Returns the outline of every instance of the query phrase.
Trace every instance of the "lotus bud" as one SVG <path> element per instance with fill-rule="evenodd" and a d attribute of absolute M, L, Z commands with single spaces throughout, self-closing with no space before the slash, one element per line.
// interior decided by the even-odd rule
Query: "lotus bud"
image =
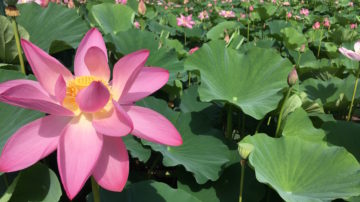
<path fill-rule="evenodd" d="M 73 9 L 71 8 L 75 8 L 75 5 L 73 0 L 69 0 L 68 5 L 67 3 L 68 8 Z"/>
<path fill-rule="evenodd" d="M 295 85 L 298 79 L 298 75 L 295 66 L 292 71 L 289 73 L 288 78 L 288 85 L 291 86 Z"/>
<path fill-rule="evenodd" d="M 240 143 L 242 142 L 238 143 L 238 151 L 242 159 L 247 159 L 250 154 L 254 149 L 254 146 L 252 144 L 246 143 Z"/>
<path fill-rule="evenodd" d="M 230 37 L 226 29 L 223 31 L 225 32 L 225 36 L 224 39 L 227 45 L 230 41 Z"/>
<path fill-rule="evenodd" d="M 138 5 L 138 13 L 142 14 L 140 15 L 145 15 L 146 11 L 146 6 L 144 2 L 144 0 L 140 0 L 139 4 Z"/>

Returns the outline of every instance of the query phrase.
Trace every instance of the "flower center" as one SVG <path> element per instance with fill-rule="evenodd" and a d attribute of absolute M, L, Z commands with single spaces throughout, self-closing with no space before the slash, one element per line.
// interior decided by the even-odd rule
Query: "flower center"
<path fill-rule="evenodd" d="M 76 101 L 76 97 L 79 92 L 83 89 L 87 87 L 94 81 L 99 81 L 107 87 L 110 93 L 111 94 L 111 91 L 109 86 L 108 83 L 103 80 L 103 79 L 92 76 L 79 76 L 72 80 L 67 81 L 66 86 L 66 95 L 62 103 L 63 106 L 68 109 L 72 111 L 77 115 L 81 113 L 81 111 Z M 105 105 L 104 109 L 107 110 L 112 99 L 111 98 L 112 96 L 110 95 L 109 103 Z"/>

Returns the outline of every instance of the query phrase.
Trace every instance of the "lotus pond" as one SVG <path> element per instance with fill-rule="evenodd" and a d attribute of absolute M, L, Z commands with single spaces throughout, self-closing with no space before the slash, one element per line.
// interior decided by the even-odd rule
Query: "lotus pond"
<path fill-rule="evenodd" d="M 42 201 L 137 202 L 151 201 L 156 202 L 271 202 L 278 201 L 301 202 L 339 201 L 360 201 L 360 90 L 358 83 L 360 73 L 360 0 L 126 0 L 0 0 L 0 202 Z"/>

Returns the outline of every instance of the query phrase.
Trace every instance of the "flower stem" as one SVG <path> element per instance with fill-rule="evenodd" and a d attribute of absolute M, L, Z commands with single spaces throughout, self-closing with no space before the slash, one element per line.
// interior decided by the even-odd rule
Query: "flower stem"
<path fill-rule="evenodd" d="M 284 109 L 285 104 L 288 99 L 290 94 L 292 90 L 292 87 L 290 87 L 287 92 L 286 97 L 285 97 L 281 107 L 278 119 L 277 128 L 276 127 L 275 137 L 279 137 L 280 133 L 279 135 L 281 125 L 282 117 Z"/>
<path fill-rule="evenodd" d="M 249 34 L 250 26 L 250 22 L 248 20 L 247 31 L 247 40 L 249 43 Z"/>
<path fill-rule="evenodd" d="M 323 29 L 321 29 L 320 38 L 320 40 L 317 53 L 317 58 L 319 58 L 321 45 L 322 41 L 323 31 Z"/>
<path fill-rule="evenodd" d="M 95 177 L 91 177 L 91 182 L 93 195 L 94 199 L 93 201 L 96 202 L 100 202 L 100 197 L 99 186 L 96 182 L 94 178 Z"/>
<path fill-rule="evenodd" d="M 191 71 L 188 71 L 188 87 L 192 86 L 191 85 Z"/>
<path fill-rule="evenodd" d="M 360 72 L 360 68 L 359 68 L 356 75 L 356 79 L 353 92 L 352 98 L 351 102 L 350 107 L 347 118 L 347 121 L 350 121 L 351 119 L 352 110 L 355 98 L 355 96 L 357 88 L 359 77 Z"/>
<path fill-rule="evenodd" d="M 227 123 L 226 134 L 226 138 L 230 139 L 232 136 L 232 104 L 229 103 L 227 106 L 228 106 L 227 111 Z"/>
<path fill-rule="evenodd" d="M 297 67 L 300 68 L 301 52 L 299 50 L 298 54 L 299 54 L 297 62 Z"/>
<path fill-rule="evenodd" d="M 186 47 L 187 42 L 186 39 L 186 33 L 184 28 L 184 46 Z"/>
<path fill-rule="evenodd" d="M 24 61 L 23 59 L 21 47 L 20 42 L 18 29 L 17 24 L 15 18 L 16 17 L 11 17 L 12 25 L 13 26 L 13 30 L 15 37 L 16 45 L 18 53 L 19 60 L 20 64 L 20 69 L 21 67 L 20 71 L 24 74 L 26 74 L 25 71 Z"/>
<path fill-rule="evenodd" d="M 246 160 L 242 159 L 240 162 L 241 166 L 241 171 L 240 186 L 240 191 L 239 198 L 239 202 L 242 202 L 243 195 L 244 179 L 245 174 Z"/>

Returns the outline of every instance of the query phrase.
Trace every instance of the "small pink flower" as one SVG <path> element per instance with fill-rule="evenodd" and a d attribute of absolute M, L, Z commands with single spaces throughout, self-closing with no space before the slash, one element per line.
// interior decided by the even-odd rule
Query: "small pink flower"
<path fill-rule="evenodd" d="M 225 18 L 231 18 L 235 17 L 235 13 L 233 11 L 229 11 L 221 10 L 219 14 L 219 15 L 224 17 Z"/>
<path fill-rule="evenodd" d="M 350 29 L 356 29 L 357 28 L 357 24 L 355 23 L 351 24 L 350 25 Z"/>
<path fill-rule="evenodd" d="M 275 4 L 278 2 L 276 0 L 272 0 L 272 3 Z"/>
<path fill-rule="evenodd" d="M 242 13 L 240 13 L 240 18 L 244 19 L 245 17 L 246 19 L 246 14 Z"/>
<path fill-rule="evenodd" d="M 249 10 L 251 13 L 254 9 L 255 8 L 251 5 L 249 8 Z"/>
<path fill-rule="evenodd" d="M 180 26 L 186 27 L 192 29 L 193 25 L 195 25 L 195 23 L 192 19 L 192 15 L 187 16 L 183 16 L 181 13 L 179 18 L 177 18 L 177 25 Z"/>
<path fill-rule="evenodd" d="M 150 109 L 133 105 L 135 102 L 153 93 L 167 83 L 170 73 L 164 69 L 156 67 L 143 67 L 149 55 L 149 50 L 140 50 L 123 57 L 114 65 L 112 81 L 110 81 L 110 69 L 108 65 L 107 50 L 101 34 L 97 29 L 93 28 L 85 36 L 79 45 L 75 55 L 74 68 L 75 75 L 54 58 L 30 42 L 25 40 L 21 41 L 25 55 L 38 81 L 21 79 L 4 82 L 0 84 L 0 101 L 20 107 L 42 111 L 48 115 L 27 124 L 15 132 L 6 143 L 0 157 L 0 172 L 12 172 L 24 169 L 28 167 L 57 150 L 57 161 L 61 180 L 68 198 L 73 199 L 82 188 L 89 177 L 93 176 L 99 185 L 105 189 L 112 191 L 122 191 L 126 183 L 129 172 L 129 157 L 122 137 L 130 133 L 136 136 L 150 141 L 174 146 L 182 144 L 182 138 L 174 126 L 165 117 Z"/>
<path fill-rule="evenodd" d="M 324 27 L 325 27 L 329 28 L 330 26 L 330 22 L 328 18 L 325 18 L 323 23 Z"/>
<path fill-rule="evenodd" d="M 316 21 L 312 27 L 312 29 L 316 30 L 320 28 L 321 25 L 320 22 L 317 21 L 317 23 Z"/>
<path fill-rule="evenodd" d="M 117 4 L 121 4 L 126 5 L 127 4 L 127 0 L 115 0 L 116 5 Z"/>
<path fill-rule="evenodd" d="M 353 7 L 353 2 L 349 2 L 348 5 L 351 7 Z"/>
<path fill-rule="evenodd" d="M 354 45 L 354 51 L 350 50 L 349 50 L 343 47 L 339 48 L 339 50 L 343 55 L 352 60 L 360 61 L 360 41 L 357 41 Z"/>
<path fill-rule="evenodd" d="M 208 13 L 206 12 L 208 11 L 203 11 L 199 13 L 198 18 L 201 20 L 208 19 L 209 17 Z"/>
<path fill-rule="evenodd" d="M 134 27 L 137 29 L 141 28 L 140 27 L 140 23 L 137 21 L 134 22 Z"/>
<path fill-rule="evenodd" d="M 212 7 L 212 4 L 210 3 L 207 4 L 208 7 Z"/>
<path fill-rule="evenodd" d="M 287 18 L 290 19 L 292 16 L 292 12 L 288 12 L 287 14 Z"/>
<path fill-rule="evenodd" d="M 283 2 L 282 5 L 285 6 L 290 6 L 290 2 Z"/>
<path fill-rule="evenodd" d="M 189 50 L 189 54 L 193 54 L 195 52 L 199 49 L 199 47 L 195 47 Z"/>
<path fill-rule="evenodd" d="M 303 16 L 308 16 L 309 14 L 309 10 L 305 8 L 303 8 L 300 10 L 300 14 L 305 15 Z"/>

